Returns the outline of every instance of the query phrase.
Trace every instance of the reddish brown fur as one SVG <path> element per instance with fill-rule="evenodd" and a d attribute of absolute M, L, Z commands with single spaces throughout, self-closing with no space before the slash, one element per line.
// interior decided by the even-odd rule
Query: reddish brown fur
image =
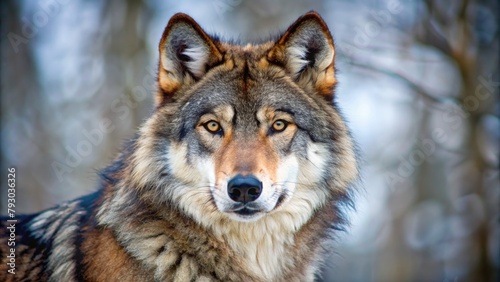
<path fill-rule="evenodd" d="M 84 237 L 85 239 L 82 245 L 82 251 L 86 254 L 84 262 L 87 266 L 88 271 L 85 271 L 85 279 L 88 281 L 146 281 L 153 281 L 151 275 L 151 270 L 145 269 L 132 258 L 130 256 L 116 240 L 112 230 L 103 228 L 99 228 L 86 233 Z"/>
<path fill-rule="evenodd" d="M 230 143 L 226 146 L 221 148 L 216 154 L 215 159 L 216 171 L 225 174 L 223 178 L 227 178 L 227 175 L 232 176 L 238 173 L 244 175 L 259 175 L 263 173 L 269 175 L 272 180 L 276 179 L 278 160 L 278 156 L 269 143 L 269 140 L 258 138 L 261 139 L 251 143 L 233 142 Z"/>

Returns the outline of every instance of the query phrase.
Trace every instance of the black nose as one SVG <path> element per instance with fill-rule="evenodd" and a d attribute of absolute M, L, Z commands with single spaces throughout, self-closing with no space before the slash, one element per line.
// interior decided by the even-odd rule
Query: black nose
<path fill-rule="evenodd" d="M 254 201 L 260 196 L 262 189 L 262 183 L 256 177 L 252 176 L 245 176 L 237 175 L 228 182 L 228 191 L 229 197 L 233 200 L 237 202 L 245 203 Z"/>

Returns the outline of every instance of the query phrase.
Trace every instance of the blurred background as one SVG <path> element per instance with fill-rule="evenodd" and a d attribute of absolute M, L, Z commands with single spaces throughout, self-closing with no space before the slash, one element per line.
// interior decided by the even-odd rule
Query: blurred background
<path fill-rule="evenodd" d="M 276 1 L 248 0 L 179 1 L 169 0 L 119 1 L 47 0 L 43 1 L 1 1 L 1 140 L 2 174 L 6 176 L 7 167 L 17 167 L 17 213 L 35 212 L 95 190 L 97 178 L 95 172 L 110 163 L 122 144 L 152 112 L 158 41 L 168 20 L 175 12 L 187 12 L 208 31 L 244 41 L 258 40 L 284 30 L 300 15 L 310 10 L 319 11 L 330 27 L 335 39 L 339 85 L 335 96 L 359 145 L 362 175 L 355 201 L 357 211 L 350 211 L 351 226 L 339 238 L 335 253 L 326 263 L 324 281 L 499 281 L 500 257 L 500 214 L 499 149 L 500 145 L 499 68 L 499 2 L 484 0 L 378 0 L 374 1 L 344 0 Z M 6 181 L 1 181 L 1 215 L 6 213 Z M 102 123 L 110 123 L 110 129 L 105 132 Z"/>

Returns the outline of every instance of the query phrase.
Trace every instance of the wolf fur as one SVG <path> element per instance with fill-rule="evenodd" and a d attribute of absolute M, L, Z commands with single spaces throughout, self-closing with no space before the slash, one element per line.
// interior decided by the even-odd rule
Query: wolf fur
<path fill-rule="evenodd" d="M 333 40 L 325 23 L 317 13 L 309 12 L 298 19 L 279 39 L 258 45 L 237 45 L 206 34 L 194 20 L 185 14 L 176 14 L 170 20 L 159 43 L 158 88 L 156 95 L 156 110 L 110 166 L 101 172 L 100 188 L 97 192 L 36 214 L 18 217 L 16 228 L 16 275 L 8 273 L 7 223 L 4 217 L 0 230 L 0 280 L 5 281 L 313 281 L 320 270 L 322 258 L 329 247 L 334 229 L 343 223 L 340 206 L 348 201 L 352 182 L 358 177 L 357 165 L 352 140 L 334 101 L 334 89 L 336 82 L 334 63 L 335 52 Z M 228 195 L 228 182 L 238 176 L 251 176 L 263 185 L 257 199 L 251 202 L 238 202 Z"/>

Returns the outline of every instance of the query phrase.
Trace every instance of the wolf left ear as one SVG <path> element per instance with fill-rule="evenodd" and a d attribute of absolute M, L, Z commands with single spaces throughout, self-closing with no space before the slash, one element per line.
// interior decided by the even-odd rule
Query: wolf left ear
<path fill-rule="evenodd" d="M 333 39 L 326 24 L 318 13 L 314 12 L 308 12 L 293 23 L 270 51 L 267 57 L 270 62 L 284 66 L 288 74 L 296 81 L 298 85 L 309 91 L 313 91 L 323 96 L 328 100 L 332 100 L 333 88 L 336 83 L 334 64 L 334 57 L 335 53 Z"/>
<path fill-rule="evenodd" d="M 173 97 L 179 88 L 184 85 L 188 85 L 200 79 L 207 71 L 213 65 L 222 60 L 222 56 L 212 39 L 203 30 L 190 16 L 182 13 L 176 13 L 169 21 L 163 33 L 159 46 L 160 60 L 158 76 L 158 82 L 159 90 L 156 99 L 157 106 L 173 100 Z"/>

